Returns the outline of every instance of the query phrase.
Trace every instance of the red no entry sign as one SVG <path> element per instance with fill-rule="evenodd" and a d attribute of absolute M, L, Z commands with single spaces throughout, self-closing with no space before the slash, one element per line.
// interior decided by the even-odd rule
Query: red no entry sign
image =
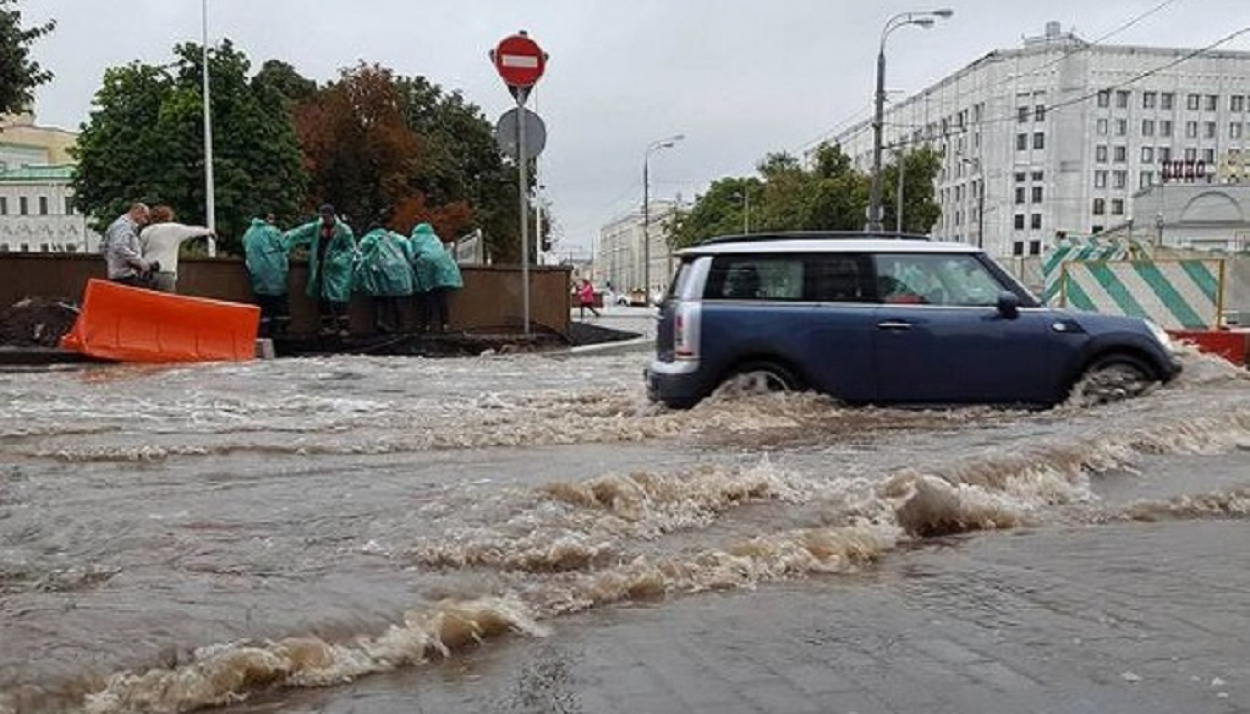
<path fill-rule="evenodd" d="M 508 86 L 516 88 L 531 88 L 541 77 L 545 69 L 546 55 L 535 41 L 523 32 L 503 39 L 499 44 L 493 54 L 493 60 L 500 75 Z"/>

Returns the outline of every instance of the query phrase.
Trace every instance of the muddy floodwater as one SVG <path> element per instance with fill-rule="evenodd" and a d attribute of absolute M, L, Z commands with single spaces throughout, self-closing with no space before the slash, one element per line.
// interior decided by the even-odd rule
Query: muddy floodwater
<path fill-rule="evenodd" d="M 445 660 L 558 645 L 572 626 L 579 641 L 592 641 L 613 609 L 643 603 L 654 613 L 728 595 L 770 603 L 778 587 L 851 595 L 866 577 L 878 588 L 895 588 L 882 574 L 920 548 L 928 577 L 957 576 L 961 550 L 1018 532 L 1081 533 L 1092 548 L 1168 523 L 1175 538 L 1209 542 L 1211 522 L 1236 522 L 1250 511 L 1250 375 L 1212 359 L 1190 355 L 1180 380 L 1132 402 L 1096 407 L 1069 405 L 1050 411 L 847 409 L 815 395 L 718 395 L 689 412 L 670 411 L 647 403 L 641 381 L 644 353 L 612 356 L 494 356 L 450 360 L 334 358 L 172 368 L 103 367 L 0 373 L 0 712 L 182 712 L 204 707 L 268 707 L 361 682 L 393 691 L 393 711 L 405 711 L 401 693 L 425 677 L 454 677 Z M 1027 568 L 1032 551 L 1017 546 L 1010 558 Z M 906 588 L 906 569 L 897 567 L 897 588 Z"/>

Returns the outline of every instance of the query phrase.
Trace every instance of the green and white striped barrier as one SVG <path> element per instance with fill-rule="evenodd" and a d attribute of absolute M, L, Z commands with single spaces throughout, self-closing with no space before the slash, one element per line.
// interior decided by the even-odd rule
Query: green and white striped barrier
<path fill-rule="evenodd" d="M 1198 330 L 1215 328 L 1220 324 L 1225 268 L 1224 261 L 1219 259 L 1070 262 L 1063 264 L 1058 297 L 1060 305 L 1086 311 L 1134 316 L 1151 319 L 1164 328 Z"/>
<path fill-rule="evenodd" d="M 1049 251 L 1042 266 L 1043 300 L 1047 305 L 1056 305 L 1059 297 L 1061 281 L 1065 265 L 1074 262 L 1107 261 L 1125 260 L 1147 255 L 1146 249 L 1138 241 L 1119 239 L 1092 238 L 1065 238 Z"/>

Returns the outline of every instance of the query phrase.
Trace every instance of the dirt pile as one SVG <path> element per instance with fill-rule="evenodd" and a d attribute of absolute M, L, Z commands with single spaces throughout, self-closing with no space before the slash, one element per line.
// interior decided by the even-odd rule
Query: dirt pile
<path fill-rule="evenodd" d="M 37 297 L 20 300 L 0 313 L 0 345 L 19 347 L 58 347 L 60 338 L 72 328 L 79 314 L 79 307 L 69 298 L 49 298 Z"/>

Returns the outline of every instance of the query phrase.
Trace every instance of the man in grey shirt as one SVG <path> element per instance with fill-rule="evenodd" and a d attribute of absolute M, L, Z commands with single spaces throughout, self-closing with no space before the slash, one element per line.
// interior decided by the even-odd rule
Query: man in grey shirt
<path fill-rule="evenodd" d="M 143 287 L 147 285 L 147 274 L 152 266 L 141 255 L 140 229 L 149 221 L 149 207 L 141 202 L 132 205 L 129 211 L 115 220 L 106 231 L 102 245 L 102 252 L 106 261 L 109 280 L 131 286 Z"/>

